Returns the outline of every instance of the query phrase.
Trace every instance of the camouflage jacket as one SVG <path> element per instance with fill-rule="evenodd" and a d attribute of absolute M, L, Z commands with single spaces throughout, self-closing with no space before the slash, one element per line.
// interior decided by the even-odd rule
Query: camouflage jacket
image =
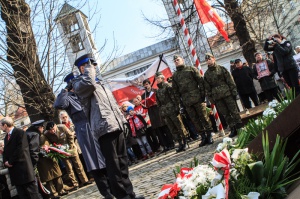
<path fill-rule="evenodd" d="M 213 66 L 209 66 L 207 71 L 205 72 L 204 76 L 204 80 L 206 93 L 208 98 L 211 103 L 222 98 L 230 96 L 234 96 L 234 98 L 237 94 L 237 89 L 233 79 L 229 72 L 225 67 L 216 64 Z"/>
<path fill-rule="evenodd" d="M 159 88 L 156 93 L 156 97 L 157 103 L 158 106 L 162 116 L 167 116 L 177 114 L 179 113 L 179 101 L 176 101 L 176 99 L 173 91 L 171 85 L 165 82 L 161 82 L 160 84 L 157 84 L 158 88 Z"/>
<path fill-rule="evenodd" d="M 205 91 L 203 78 L 200 76 L 199 71 L 194 67 L 188 66 L 182 65 L 184 66 L 178 66 L 177 69 L 173 75 L 172 82 L 172 88 L 173 88 L 176 99 L 177 102 L 178 101 L 179 101 L 181 97 L 184 106 L 189 106 L 193 105 L 197 103 L 200 103 L 205 101 Z"/>

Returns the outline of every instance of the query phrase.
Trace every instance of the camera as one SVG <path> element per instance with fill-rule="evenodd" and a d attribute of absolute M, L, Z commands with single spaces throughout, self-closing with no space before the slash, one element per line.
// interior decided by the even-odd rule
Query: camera
<path fill-rule="evenodd" d="M 271 39 L 267 41 L 269 45 L 270 44 L 275 44 L 273 43 L 277 42 L 277 39 L 274 37 L 271 38 Z"/>

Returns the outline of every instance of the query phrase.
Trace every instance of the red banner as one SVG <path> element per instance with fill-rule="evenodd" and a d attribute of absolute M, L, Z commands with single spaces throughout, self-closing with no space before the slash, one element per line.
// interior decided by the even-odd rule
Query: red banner
<path fill-rule="evenodd" d="M 147 70 L 146 69 L 143 73 L 130 77 L 126 78 L 114 79 L 109 79 L 108 82 L 112 91 L 113 94 L 119 104 L 122 104 L 123 102 L 131 100 L 137 96 L 143 94 L 145 91 L 143 87 L 142 83 L 145 79 L 149 79 L 151 83 L 154 81 L 156 70 L 157 72 L 158 65 L 159 67 L 158 71 L 160 72 L 167 78 L 172 76 L 172 73 L 164 57 L 163 56 L 161 62 L 159 57 Z M 153 85 L 153 88 L 157 88 L 156 81 Z"/>

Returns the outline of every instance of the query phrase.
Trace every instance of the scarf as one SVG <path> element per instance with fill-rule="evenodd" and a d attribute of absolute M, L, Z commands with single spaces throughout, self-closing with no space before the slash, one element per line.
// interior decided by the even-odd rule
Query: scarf
<path fill-rule="evenodd" d="M 140 118 L 136 115 L 134 115 L 130 117 L 129 120 L 130 127 L 132 132 L 132 136 L 135 137 L 137 136 L 136 131 L 137 130 L 138 130 L 144 127 L 144 125 Z"/>
<path fill-rule="evenodd" d="M 62 124 L 64 124 L 69 130 L 71 126 L 71 122 L 69 120 L 66 124 L 66 122 L 62 122 Z"/>

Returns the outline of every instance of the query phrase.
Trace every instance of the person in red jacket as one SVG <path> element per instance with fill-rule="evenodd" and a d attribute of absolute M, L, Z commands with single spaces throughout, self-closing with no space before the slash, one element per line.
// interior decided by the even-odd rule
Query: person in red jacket
<path fill-rule="evenodd" d="M 151 157 L 155 156 L 150 146 L 146 137 L 146 134 L 147 124 L 142 115 L 136 114 L 133 107 L 129 106 L 127 110 L 127 111 L 129 114 L 128 122 L 130 126 L 131 133 L 133 138 L 135 138 L 139 145 L 143 155 L 143 159 L 141 160 L 145 160 L 148 159 L 147 151 L 150 157 Z"/>

